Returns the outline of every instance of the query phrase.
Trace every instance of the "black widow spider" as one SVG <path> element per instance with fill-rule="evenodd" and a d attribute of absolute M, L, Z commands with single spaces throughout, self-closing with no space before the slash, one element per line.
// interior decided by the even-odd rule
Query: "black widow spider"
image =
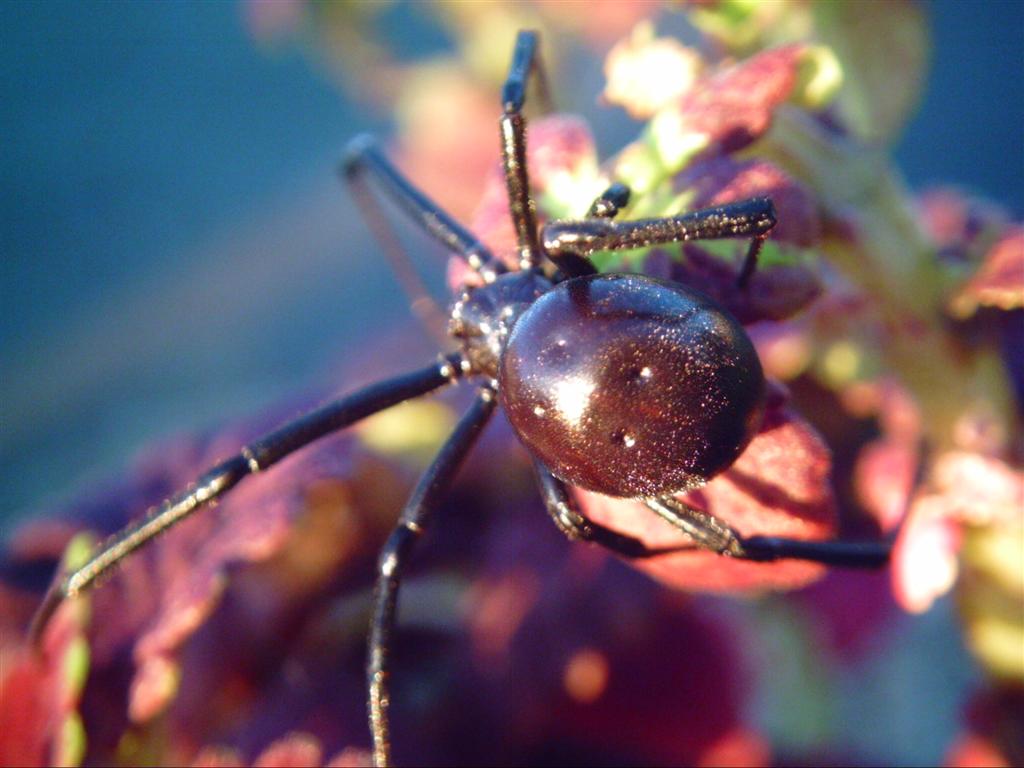
<path fill-rule="evenodd" d="M 368 176 L 425 231 L 469 264 L 483 284 L 465 289 L 451 307 L 448 331 L 462 349 L 426 367 L 367 387 L 320 407 L 253 442 L 111 538 L 81 567 L 54 580 L 29 629 L 35 645 L 60 602 L 88 589 L 122 559 L 198 509 L 222 496 L 247 476 L 267 469 L 289 454 L 378 411 L 463 379 L 476 379 L 478 396 L 419 482 L 381 552 L 368 643 L 368 707 L 375 765 L 389 765 L 389 655 L 402 573 L 415 541 L 422 535 L 465 458 L 499 403 L 533 461 L 542 497 L 552 520 L 569 538 L 595 542 L 629 559 L 665 553 L 583 517 L 566 488 L 573 485 L 615 497 L 638 499 L 690 538 L 684 546 L 755 561 L 795 558 L 842 566 L 875 567 L 888 560 L 889 544 L 744 537 L 723 522 L 676 499 L 675 494 L 701 486 L 734 462 L 759 428 L 764 407 L 764 377 L 755 349 L 740 324 L 707 296 L 681 285 L 630 274 L 599 274 L 588 258 L 589 253 L 697 239 L 752 238 L 737 280 L 742 287 L 753 273 L 761 246 L 776 222 L 771 200 L 761 197 L 667 218 L 618 222 L 612 221 L 629 200 L 629 189 L 615 183 L 594 202 L 585 220 L 549 222 L 539 231 L 526 168 L 526 123 L 522 114 L 529 77 L 545 86 L 535 31 L 518 34 L 510 70 L 502 92 L 501 145 L 505 178 L 518 247 L 519 269 L 511 272 L 480 241 L 408 182 L 367 136 L 352 141 L 341 169 L 365 211 L 370 202 L 365 185 Z"/>

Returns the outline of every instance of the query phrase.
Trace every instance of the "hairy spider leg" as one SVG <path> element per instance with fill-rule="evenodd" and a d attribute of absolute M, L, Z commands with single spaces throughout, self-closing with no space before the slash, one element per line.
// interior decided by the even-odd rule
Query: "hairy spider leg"
<path fill-rule="evenodd" d="M 758 536 L 743 537 L 733 528 L 709 513 L 704 512 L 671 496 L 643 499 L 646 506 L 675 527 L 687 534 L 698 548 L 741 559 L 762 562 L 768 562 L 781 559 L 795 559 L 842 567 L 865 568 L 877 568 L 887 563 L 891 553 L 892 543 L 888 541 L 817 541 Z"/>
<path fill-rule="evenodd" d="M 91 588 L 99 578 L 123 559 L 158 535 L 226 493 L 245 477 L 266 469 L 290 454 L 325 436 L 348 426 L 359 420 L 404 401 L 420 396 L 455 381 L 464 374 L 462 355 L 454 354 L 442 358 L 435 364 L 369 386 L 319 407 L 245 446 L 235 455 L 207 471 L 191 484 L 122 529 L 101 546 L 84 565 L 68 574 L 58 574 L 31 623 L 29 633 L 31 643 L 38 649 L 46 624 L 63 601 Z"/>
<path fill-rule="evenodd" d="M 365 134 L 357 137 L 348 144 L 341 166 L 341 173 L 345 179 L 355 179 L 367 175 L 373 179 L 384 194 L 402 209 L 420 229 L 460 257 L 488 283 L 508 270 L 479 239 L 404 177 L 380 149 L 374 138 Z"/>
<path fill-rule="evenodd" d="M 768 197 L 759 197 L 695 211 L 671 217 L 617 222 L 603 216 L 576 221 L 553 221 L 544 226 L 541 237 L 544 253 L 563 271 L 573 277 L 596 272 L 587 258 L 593 252 L 608 250 L 624 250 L 693 240 L 753 238 L 740 274 L 745 281 L 753 271 L 762 243 L 776 223 L 774 206 Z"/>
<path fill-rule="evenodd" d="M 526 120 L 522 113 L 529 79 L 532 73 L 538 82 L 542 93 L 547 94 L 546 80 L 538 49 L 538 32 L 526 30 L 518 33 L 509 74 L 502 90 L 503 113 L 500 120 L 501 147 L 506 185 L 517 242 L 520 269 L 529 269 L 539 265 L 542 254 L 539 241 L 535 204 L 530 194 L 527 164 L 526 137 Z"/>
<path fill-rule="evenodd" d="M 443 500 L 464 460 L 492 415 L 497 403 L 496 392 L 488 387 L 481 387 L 473 405 L 462 418 L 454 431 L 419 481 L 380 554 L 368 645 L 367 677 L 369 692 L 368 708 L 369 722 L 373 743 L 374 765 L 385 766 L 390 764 L 389 691 L 389 661 L 392 637 L 396 622 L 398 594 L 402 575 L 414 545 L 427 528 L 435 511 Z"/>

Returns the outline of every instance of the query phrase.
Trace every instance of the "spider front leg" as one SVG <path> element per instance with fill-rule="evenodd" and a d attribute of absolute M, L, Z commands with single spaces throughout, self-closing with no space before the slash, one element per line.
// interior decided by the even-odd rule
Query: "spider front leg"
<path fill-rule="evenodd" d="M 762 562 L 769 562 L 782 559 L 795 559 L 842 567 L 873 568 L 884 566 L 889 560 L 892 544 L 886 541 L 871 542 L 817 541 L 758 536 L 744 537 L 713 515 L 699 510 L 671 496 L 644 499 L 644 503 L 658 515 L 691 537 L 698 547 L 740 559 Z"/>
<path fill-rule="evenodd" d="M 400 251 L 390 230 L 386 229 L 366 191 L 364 177 L 372 177 L 386 196 L 405 211 L 419 228 L 461 258 L 487 282 L 493 282 L 497 275 L 506 271 L 505 267 L 477 237 L 409 181 L 389 160 L 371 136 L 362 135 L 349 142 L 341 167 L 342 177 L 349 183 L 356 195 L 357 204 L 361 206 L 375 234 L 385 245 L 393 255 Z"/>
<path fill-rule="evenodd" d="M 369 693 L 368 708 L 369 722 L 373 743 L 374 765 L 385 766 L 390 764 L 389 693 L 388 687 L 390 647 L 396 618 L 398 593 L 403 572 L 414 544 L 422 535 L 462 464 L 496 407 L 496 392 L 486 387 L 480 390 L 476 400 L 420 480 L 380 554 L 368 645 L 367 677 Z"/>
<path fill-rule="evenodd" d="M 766 238 L 776 222 L 774 206 L 769 198 L 760 197 L 691 212 L 673 217 L 616 222 L 601 218 L 591 218 L 579 221 L 553 221 L 544 226 L 541 239 L 545 254 L 561 268 L 563 262 L 585 261 L 590 253 L 607 250 L 624 250 L 692 240 L 752 238 L 737 280 L 738 286 L 743 287 L 755 269 L 757 257 Z"/>
<path fill-rule="evenodd" d="M 502 159 L 511 214 L 516 234 L 520 268 L 528 269 L 537 265 L 541 256 L 535 206 L 530 194 L 527 164 L 526 141 L 526 121 L 522 111 L 531 74 L 537 79 L 543 102 L 547 101 L 546 79 L 538 50 L 539 34 L 528 30 L 518 34 L 509 73 L 502 91 L 503 112 L 500 122 Z"/>
<path fill-rule="evenodd" d="M 91 588 L 102 575 L 108 572 L 122 560 L 160 534 L 226 493 L 247 476 L 266 469 L 290 454 L 329 434 L 344 428 L 359 420 L 404 401 L 420 396 L 454 381 L 464 373 L 461 355 L 452 355 L 433 365 L 370 386 L 322 406 L 242 448 L 237 454 L 207 471 L 194 482 L 114 535 L 81 568 L 57 578 L 47 593 L 30 626 L 29 635 L 31 643 L 38 649 L 43 631 L 52 615 L 63 601 Z"/>

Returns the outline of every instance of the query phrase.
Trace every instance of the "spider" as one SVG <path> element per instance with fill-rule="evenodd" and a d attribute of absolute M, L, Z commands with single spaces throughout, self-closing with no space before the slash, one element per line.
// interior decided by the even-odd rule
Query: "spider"
<path fill-rule="evenodd" d="M 476 399 L 420 480 L 380 553 L 368 641 L 368 713 L 375 765 L 389 765 L 389 659 L 401 579 L 415 542 L 423 535 L 464 460 L 497 407 L 503 406 L 515 433 L 531 457 L 543 501 L 555 525 L 570 538 L 599 544 L 626 558 L 642 558 L 666 552 L 583 517 L 567 489 L 572 485 L 614 497 L 637 499 L 689 537 L 686 546 L 757 562 L 793 558 L 844 566 L 875 567 L 887 561 L 890 546 L 882 542 L 807 541 L 760 536 L 744 537 L 724 522 L 677 499 L 676 494 L 697 488 L 733 464 L 758 430 L 764 409 L 765 381 L 756 351 L 738 321 L 710 298 L 686 286 L 632 274 L 600 274 L 588 254 L 696 239 L 751 238 L 737 281 L 742 288 L 754 272 L 760 248 L 777 221 L 771 200 L 765 196 L 661 219 L 614 221 L 629 199 L 630 189 L 616 182 L 598 197 L 583 220 L 550 222 L 539 228 L 527 177 L 524 105 L 530 78 L 547 91 L 536 31 L 521 31 L 503 89 L 500 131 L 503 167 L 517 243 L 519 269 L 509 270 L 485 245 L 404 178 L 371 138 L 359 137 L 349 145 L 341 170 L 365 213 L 371 213 L 368 180 L 407 213 L 416 225 L 460 257 L 481 280 L 478 286 L 465 288 L 452 304 L 447 330 L 460 349 L 428 366 L 367 387 L 322 406 L 251 443 L 115 535 L 76 570 L 56 577 L 29 629 L 35 644 L 60 603 L 89 589 L 117 563 L 178 522 L 227 493 L 245 477 L 266 470 L 291 453 L 386 408 L 466 379 L 476 384 Z"/>

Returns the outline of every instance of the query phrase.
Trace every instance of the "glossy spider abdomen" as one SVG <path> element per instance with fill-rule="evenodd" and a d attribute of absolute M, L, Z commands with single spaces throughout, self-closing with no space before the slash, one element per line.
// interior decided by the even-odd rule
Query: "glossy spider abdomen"
<path fill-rule="evenodd" d="M 763 415 L 764 377 L 756 351 L 739 322 L 707 296 L 684 286 L 637 275 L 612 274 L 581 277 L 560 283 L 530 306 L 514 325 L 503 354 L 499 380 L 503 405 L 518 436 L 563 481 L 604 494 L 619 497 L 653 497 L 696 488 L 732 464 L 757 432 Z"/>

